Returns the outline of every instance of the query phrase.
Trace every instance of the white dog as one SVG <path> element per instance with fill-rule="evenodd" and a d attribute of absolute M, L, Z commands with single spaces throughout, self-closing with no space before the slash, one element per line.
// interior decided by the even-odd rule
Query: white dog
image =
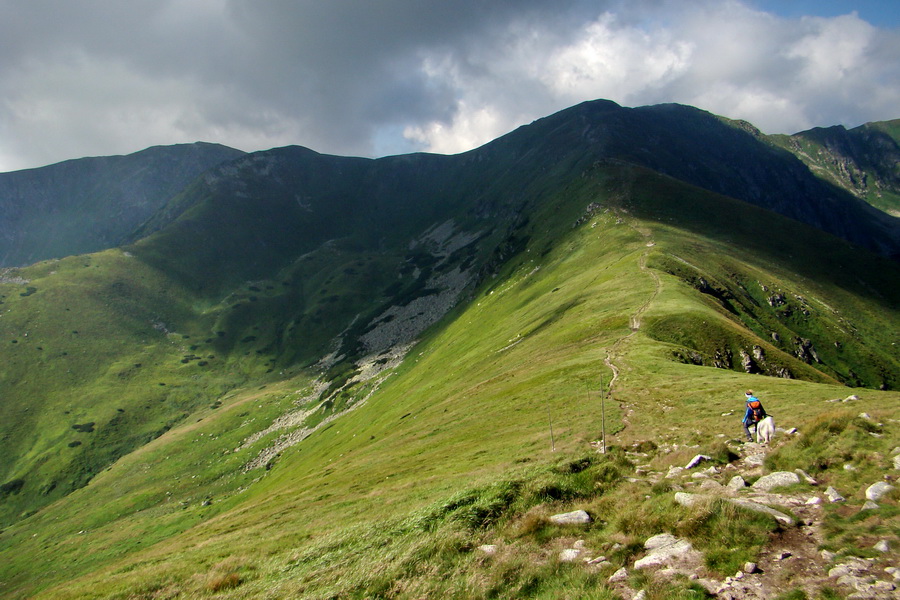
<path fill-rule="evenodd" d="M 773 419 L 771 416 L 767 416 L 758 423 L 756 427 L 757 443 L 762 444 L 769 444 L 775 435 L 775 424 Z"/>

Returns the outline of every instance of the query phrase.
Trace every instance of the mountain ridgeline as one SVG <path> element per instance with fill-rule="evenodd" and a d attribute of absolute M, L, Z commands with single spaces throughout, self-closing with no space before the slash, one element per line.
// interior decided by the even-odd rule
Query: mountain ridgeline
<path fill-rule="evenodd" d="M 584 411 L 571 404 L 598 375 L 620 399 L 610 431 L 628 432 L 627 405 L 651 410 L 674 394 L 687 398 L 684 410 L 698 412 L 725 390 L 768 386 L 802 403 L 824 391 L 852 385 L 880 395 L 900 389 L 900 356 L 894 335 L 900 328 L 900 220 L 867 202 L 873 188 L 885 199 L 897 193 L 895 127 L 875 124 L 846 144 L 870 182 L 863 191 L 837 176 L 821 177 L 809 144 L 835 149 L 830 137 L 807 133 L 787 138 L 765 137 L 751 126 L 679 104 L 632 108 L 596 100 L 535 121 L 475 150 L 452 156 L 417 154 L 370 159 L 328 156 L 298 146 L 246 154 L 219 146 L 155 149 L 94 165 L 78 161 L 0 177 L 0 190 L 33 190 L 42 201 L 26 215 L 22 205 L 4 207 L 13 226 L 3 253 L 8 265 L 45 261 L 0 272 L 0 526 L 0 571 L 13 597 L 86 593 L 62 582 L 118 565 L 117 578 L 137 577 L 152 544 L 181 544 L 199 553 L 208 517 L 216 515 L 223 532 L 241 531 L 255 510 L 270 517 L 318 505 L 348 485 L 346 510 L 357 518 L 362 490 L 375 495 L 392 475 L 365 461 L 405 461 L 444 475 L 417 489 L 416 502 L 432 501 L 475 471 L 530 461 L 550 410 Z M 76 561 L 72 539 L 89 528 L 104 551 Z M 305 540 L 317 518 L 282 523 L 293 537 Z M 51 529 L 70 510 L 88 525 Z M 594 424 L 570 433 L 573 446 L 596 434 Z M 412 466 L 391 493 L 419 484 Z M 45 218 L 52 237 L 28 242 Z M 454 446 L 483 444 L 456 462 Z M 500 421 L 514 430 L 495 435 L 482 429 Z M 74 204 L 51 198 L 78 189 Z M 67 210 L 70 228 L 57 236 Z M 273 503 L 290 496 L 290 511 Z"/>
<path fill-rule="evenodd" d="M 155 147 L 126 156 L 100 157 L 76 159 L 41 168 L 0 174 L 0 266 L 21 266 L 47 259 L 92 252 L 117 246 L 142 223 L 153 215 L 174 195 L 201 173 L 218 164 L 239 157 L 243 152 L 215 144 L 196 143 L 164 147 Z"/>

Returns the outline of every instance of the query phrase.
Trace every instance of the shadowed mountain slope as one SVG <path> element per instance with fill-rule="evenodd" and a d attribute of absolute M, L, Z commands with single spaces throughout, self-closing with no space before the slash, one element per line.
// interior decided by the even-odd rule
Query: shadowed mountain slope
<path fill-rule="evenodd" d="M 216 144 L 197 143 L 150 148 L 130 155 L 76 159 L 45 167 L 0 174 L 0 266 L 20 266 L 46 259 L 86 253 L 117 246 L 139 225 L 157 211 L 171 197 L 202 172 L 220 163 L 241 156 L 243 152 Z"/>

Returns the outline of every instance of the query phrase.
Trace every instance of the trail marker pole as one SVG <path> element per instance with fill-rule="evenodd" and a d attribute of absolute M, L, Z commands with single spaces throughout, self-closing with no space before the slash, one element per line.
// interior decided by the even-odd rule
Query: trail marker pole
<path fill-rule="evenodd" d="M 552 418 L 549 407 L 548 409 L 548 417 L 550 430 L 551 450 L 553 452 L 555 452 L 555 446 L 553 434 L 552 423 Z"/>
<path fill-rule="evenodd" d="M 602 441 L 602 453 L 605 454 L 606 452 L 606 442 L 605 419 L 605 406 L 602 374 L 601 373 L 600 380 L 601 413 Z"/>

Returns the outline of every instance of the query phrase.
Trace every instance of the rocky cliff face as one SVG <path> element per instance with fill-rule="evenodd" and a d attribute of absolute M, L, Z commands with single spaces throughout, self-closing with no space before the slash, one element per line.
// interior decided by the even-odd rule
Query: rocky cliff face
<path fill-rule="evenodd" d="M 841 126 L 817 128 L 790 136 L 772 136 L 773 140 L 799 157 L 817 175 L 894 216 L 900 216 L 900 146 L 898 142 L 899 120 L 868 124 L 848 130 Z"/>
<path fill-rule="evenodd" d="M 241 151 L 215 144 L 197 143 L 151 148 L 131 155 L 76 159 L 41 168 L 0 174 L 0 266 L 21 266 L 41 260 L 96 251 L 119 245 L 122 239 L 153 214 L 173 195 L 177 193 L 190 181 L 209 168 L 242 155 Z"/>

